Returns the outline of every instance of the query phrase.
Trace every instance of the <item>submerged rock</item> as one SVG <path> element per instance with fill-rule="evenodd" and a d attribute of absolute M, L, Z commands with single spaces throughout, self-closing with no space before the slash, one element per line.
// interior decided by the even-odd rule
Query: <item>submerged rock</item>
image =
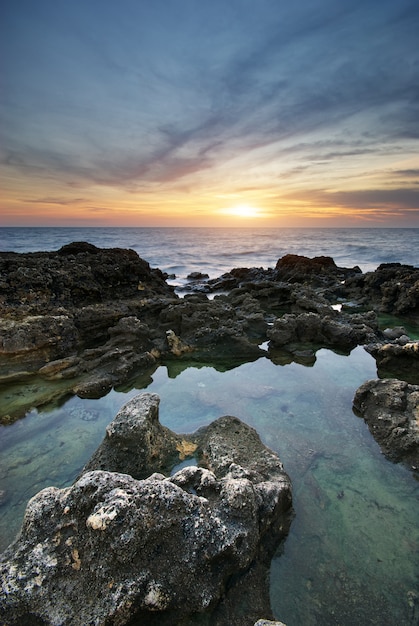
<path fill-rule="evenodd" d="M 0 568 L 3 585 L 0 600 L 1 621 L 10 625 L 31 624 L 84 626 L 88 624 L 115 625 L 142 623 L 171 626 L 200 622 L 204 613 L 211 611 L 211 624 L 222 626 L 253 624 L 261 614 L 270 616 L 267 571 L 273 551 L 288 532 L 291 518 L 291 484 L 277 455 L 263 445 L 255 431 L 234 417 L 225 416 L 191 435 L 177 435 L 160 425 L 158 419 L 158 395 L 144 393 L 127 403 L 109 426 L 103 443 L 74 484 L 66 489 L 47 488 L 29 501 L 20 535 L 1 557 Z M 165 475 L 169 466 L 193 454 L 198 465 L 182 468 L 169 477 Z"/>
<path fill-rule="evenodd" d="M 403 381 L 391 379 L 371 380 L 363 384 L 356 392 L 353 403 L 356 410 L 366 421 L 371 432 L 389 459 L 397 462 L 401 461 L 415 469 L 419 468 L 419 386 L 409 384 Z"/>

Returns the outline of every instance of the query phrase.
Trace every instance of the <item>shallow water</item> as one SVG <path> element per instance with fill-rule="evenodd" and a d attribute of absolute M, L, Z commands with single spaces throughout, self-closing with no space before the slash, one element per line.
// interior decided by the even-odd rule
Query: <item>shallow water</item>
<path fill-rule="evenodd" d="M 385 460 L 363 421 L 352 413 L 352 399 L 358 386 L 376 375 L 375 361 L 360 347 L 347 356 L 320 349 L 313 368 L 298 364 L 276 365 L 266 358 L 221 372 L 209 366 L 175 361 L 135 381 L 135 388 L 116 389 L 100 400 L 82 400 L 74 396 L 65 402 L 54 400 L 54 393 L 41 389 L 45 382 L 32 379 L 25 387 L 7 389 L 0 400 L 0 414 L 7 415 L 16 392 L 27 399 L 42 392 L 48 405 L 7 427 L 0 427 L 0 551 L 7 546 L 18 532 L 28 498 L 46 486 L 64 487 L 72 482 L 101 441 L 107 426 L 122 405 L 143 388 L 161 395 L 160 422 L 178 432 L 191 432 L 223 414 L 233 414 L 255 427 L 265 443 L 278 452 L 292 480 L 295 515 L 289 536 L 273 561 L 271 571 L 271 600 L 275 616 L 289 626 L 418 625 L 419 619 L 418 548 L 418 484 L 408 470 Z M 419 229 L 305 229 L 87 228 L 0 228 L 0 249 L 20 252 L 55 250 L 72 241 L 88 241 L 100 247 L 132 248 L 153 266 L 177 275 L 172 284 L 183 287 L 192 271 L 206 272 L 213 278 L 235 267 L 274 267 L 278 258 L 288 253 L 332 256 L 338 265 L 348 267 L 359 265 L 363 271 L 373 270 L 382 262 L 397 262 L 418 265 Z M 388 316 L 383 325 L 394 325 L 401 322 Z M 417 327 L 407 327 L 412 337 L 417 337 Z"/>
<path fill-rule="evenodd" d="M 360 383 L 376 376 L 375 361 L 361 348 L 356 348 L 348 357 L 320 349 L 315 365 L 309 368 L 299 364 L 275 365 L 266 358 L 221 372 L 209 366 L 175 362 L 154 372 L 151 381 L 146 377 L 137 381 L 137 389 L 114 391 L 99 400 L 70 399 L 61 406 L 38 412 L 33 410 L 26 418 L 0 430 L 0 489 L 6 490 L 8 499 L 0 509 L 0 536 L 4 547 L 19 529 L 27 500 L 41 488 L 51 485 L 62 487 L 70 484 L 103 438 L 105 428 L 122 405 L 142 387 L 160 394 L 160 422 L 178 432 L 191 432 L 221 415 L 232 414 L 256 428 L 264 442 L 278 453 L 292 479 L 295 515 L 289 536 L 273 561 L 271 571 L 271 598 L 275 616 L 289 626 L 375 624 L 382 626 L 398 624 L 415 625 L 418 617 L 418 486 L 410 472 L 384 458 L 364 422 L 352 412 L 352 397 Z"/>

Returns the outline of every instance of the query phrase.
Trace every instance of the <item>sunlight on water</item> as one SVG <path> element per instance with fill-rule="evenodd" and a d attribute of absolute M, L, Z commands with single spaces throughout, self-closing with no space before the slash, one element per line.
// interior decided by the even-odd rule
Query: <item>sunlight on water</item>
<path fill-rule="evenodd" d="M 419 535 L 417 525 L 418 514 L 417 485 L 409 471 L 385 460 L 364 422 L 352 413 L 352 397 L 360 383 L 376 376 L 375 361 L 360 347 L 346 357 L 321 349 L 313 368 L 293 363 L 281 367 L 264 358 L 221 372 L 211 367 L 177 361 L 155 371 L 147 390 L 158 393 L 161 399 L 160 421 L 177 432 L 191 432 L 222 415 L 234 415 L 256 428 L 264 442 L 278 453 L 292 480 L 295 515 L 290 534 L 273 561 L 271 572 L 271 600 L 275 615 L 289 626 L 375 624 L 416 624 L 418 614 L 417 573 Z M 0 490 L 5 490 L 5 501 L 0 510 L 0 534 L 4 548 L 19 529 L 27 500 L 44 486 L 55 485 L 60 487 L 70 484 L 103 438 L 106 426 L 128 399 L 138 393 L 138 388 L 125 393 L 114 391 L 99 400 L 72 398 L 62 405 L 43 412 L 32 411 L 26 418 L 1 430 Z"/>

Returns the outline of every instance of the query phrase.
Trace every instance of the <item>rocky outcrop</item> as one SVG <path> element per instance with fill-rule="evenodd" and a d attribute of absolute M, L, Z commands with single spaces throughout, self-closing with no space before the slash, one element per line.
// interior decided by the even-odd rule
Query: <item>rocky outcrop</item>
<path fill-rule="evenodd" d="M 7 315 L 12 308 L 22 316 L 44 314 L 48 311 L 55 311 L 60 307 L 70 310 L 90 305 L 135 297 L 140 291 L 144 298 L 154 295 L 167 296 L 173 294 L 173 289 L 168 286 L 160 270 L 152 270 L 147 262 L 140 258 L 134 250 L 116 249 L 102 249 L 86 242 L 77 242 L 67 245 L 55 252 L 40 252 L 23 254 L 8 252 L 0 252 L 0 314 Z"/>
<path fill-rule="evenodd" d="M 407 315 L 417 320 L 419 319 L 419 268 L 398 263 L 381 264 L 376 271 L 350 277 L 345 281 L 344 290 L 347 297 L 376 310 L 397 315 Z"/>
<path fill-rule="evenodd" d="M 152 333 L 147 326 L 147 320 L 153 321 L 155 315 L 154 308 L 164 307 L 167 300 L 172 301 L 177 299 L 160 270 L 154 270 L 132 250 L 112 249 L 100 249 L 88 243 L 76 242 L 55 251 L 23 254 L 0 252 L 0 383 L 31 374 L 50 380 L 73 380 L 73 388 L 81 394 L 97 396 L 107 392 L 112 386 L 127 379 L 135 369 L 153 366 L 158 351 L 154 350 Z"/>
<path fill-rule="evenodd" d="M 275 321 L 272 327 L 267 331 L 267 335 L 273 348 L 278 347 L 291 346 L 295 344 L 313 344 L 319 346 L 325 346 L 345 350 L 350 350 L 356 346 L 376 338 L 378 329 L 377 319 L 373 311 L 363 315 L 359 314 L 347 316 L 334 312 L 334 315 L 321 316 L 317 313 L 287 314 Z"/>
<path fill-rule="evenodd" d="M 389 341 L 379 332 L 374 313 L 342 314 L 332 309 L 332 304 L 349 296 L 363 302 L 368 295 L 380 304 L 385 294 L 387 308 L 415 307 L 417 270 L 404 266 L 382 266 L 374 276 L 362 275 L 359 268 L 339 268 L 330 257 L 309 258 L 289 254 L 278 260 L 275 268 L 237 268 L 219 278 L 205 281 L 204 274 L 191 274 L 191 289 L 199 290 L 180 299 L 167 284 L 161 270 L 153 269 L 132 250 L 100 249 L 88 243 L 76 242 L 53 252 L 22 254 L 0 252 L 0 396 L 7 385 L 9 414 L 0 417 L 3 423 L 9 423 L 33 407 L 58 394 L 75 393 L 82 397 L 98 398 L 117 385 L 125 383 L 139 374 L 150 374 L 160 362 L 176 358 L 221 363 L 226 367 L 267 356 L 275 362 L 292 359 L 312 362 L 317 347 L 329 347 L 345 352 L 360 344 L 381 345 Z M 10 385 L 31 379 L 41 380 L 39 396 L 16 393 L 16 402 L 10 402 Z M 201 290 L 219 292 L 211 301 Z M 57 386 L 53 394 L 46 390 L 46 383 Z M 268 339 L 271 343 L 269 352 L 260 348 Z M 379 362 L 381 352 L 378 348 L 371 351 Z M 397 298 L 390 298 L 389 293 L 397 293 Z"/>
<path fill-rule="evenodd" d="M 28 505 L 20 535 L 1 558 L 2 593 L 0 600 L 0 620 L 12 626 L 20 624 L 67 625 L 118 625 L 140 623 L 174 626 L 186 623 L 203 623 L 204 615 L 211 611 L 211 624 L 220 626 L 253 624 L 261 614 L 270 617 L 267 570 L 274 549 L 288 531 L 291 517 L 291 484 L 278 457 L 262 444 L 256 432 L 234 417 L 223 417 L 192 435 L 177 435 L 160 425 L 158 419 L 159 397 L 153 394 L 141 394 L 127 404 L 108 427 L 105 440 L 74 485 L 65 489 L 48 488 L 36 495 Z M 175 463 L 193 455 L 196 465 L 180 468 L 168 477 L 167 470 Z"/>
<path fill-rule="evenodd" d="M 351 268 L 342 268 L 337 266 L 332 258 L 327 256 L 322 256 L 311 258 L 299 255 L 288 254 L 278 260 L 275 268 L 277 279 L 293 283 L 310 281 L 313 286 L 323 286 L 329 284 L 334 284 L 354 275 L 362 273 L 359 267 Z"/>
<path fill-rule="evenodd" d="M 397 462 L 401 461 L 417 470 L 419 466 L 419 385 L 411 385 L 404 381 L 392 379 L 366 381 L 357 391 L 354 398 L 354 408 L 366 421 L 371 432 L 389 459 Z"/>

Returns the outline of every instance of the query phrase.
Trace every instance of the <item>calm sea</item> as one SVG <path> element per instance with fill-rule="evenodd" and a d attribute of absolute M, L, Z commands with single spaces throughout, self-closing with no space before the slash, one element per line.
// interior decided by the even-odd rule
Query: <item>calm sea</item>
<path fill-rule="evenodd" d="M 52 400 L 9 427 L 0 427 L 0 492 L 4 493 L 0 511 L 0 551 L 12 541 L 21 524 L 27 500 L 45 486 L 69 486 L 104 437 L 105 428 L 125 402 L 143 389 L 160 394 L 160 422 L 178 432 L 191 432 L 224 414 L 235 415 L 257 429 L 263 441 L 278 453 L 292 481 L 295 515 L 289 535 L 272 562 L 270 577 L 271 603 L 275 617 L 290 626 L 417 626 L 419 622 L 419 527 L 418 483 L 409 470 L 386 460 L 364 422 L 351 411 L 355 390 L 365 381 L 376 376 L 375 360 L 360 346 L 346 356 L 326 349 L 317 351 L 317 360 L 311 368 L 297 363 L 277 365 L 264 356 L 253 363 L 223 365 L 220 371 L 210 363 L 172 362 L 140 376 L 129 386 L 112 390 L 108 395 L 95 401 L 77 398 L 54 400 L 54 384 L 37 378 L 0 391 L 0 413 L 6 414 L 14 400 L 35 396 L 48 385 Z M 419 229 L 271 229 L 97 228 L 0 228 L 0 249 L 19 251 L 55 250 L 72 241 L 88 241 L 100 247 L 134 248 L 150 265 L 175 274 L 180 286 L 191 271 L 203 271 L 214 277 L 235 267 L 271 267 L 286 253 L 332 256 L 338 265 L 373 270 L 382 262 L 400 262 L 418 266 Z"/>

